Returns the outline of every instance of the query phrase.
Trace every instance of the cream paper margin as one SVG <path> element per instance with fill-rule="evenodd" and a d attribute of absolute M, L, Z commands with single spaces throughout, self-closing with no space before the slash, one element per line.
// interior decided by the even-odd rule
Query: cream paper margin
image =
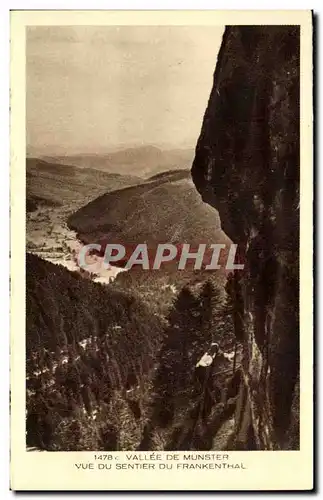
<path fill-rule="evenodd" d="M 313 239 L 312 235 L 313 221 L 312 205 L 313 189 L 312 103 L 312 20 L 310 11 L 135 11 L 11 11 L 11 18 L 11 489 L 16 490 L 204 490 L 306 490 L 313 488 Z M 300 348 L 301 352 L 300 375 L 300 451 L 269 451 L 229 452 L 231 463 L 243 463 L 247 469 L 188 470 L 184 471 L 170 470 L 110 470 L 76 470 L 75 463 L 84 462 L 94 462 L 94 452 L 26 452 L 25 435 L 25 193 L 25 27 L 31 25 L 211 25 L 258 25 L 301 24 L 301 160 L 300 275 L 301 285 L 300 308 Z M 119 462 L 126 462 L 125 452 L 112 452 L 119 457 Z"/>

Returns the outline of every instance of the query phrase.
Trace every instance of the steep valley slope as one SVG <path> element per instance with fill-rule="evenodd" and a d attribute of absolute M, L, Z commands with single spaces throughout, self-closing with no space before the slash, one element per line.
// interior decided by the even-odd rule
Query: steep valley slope
<path fill-rule="evenodd" d="M 207 282 L 198 294 L 186 287 L 180 292 L 167 319 L 155 313 L 134 294 L 116 289 L 113 285 L 100 285 L 31 254 L 26 255 L 26 305 L 27 309 L 26 340 L 27 446 L 31 449 L 58 451 L 166 449 L 173 446 L 177 449 L 223 449 L 229 447 L 232 432 L 231 419 L 236 405 L 238 372 L 233 370 L 232 351 L 235 345 L 230 317 L 230 304 L 211 282 Z M 196 364 L 215 339 L 221 346 L 221 352 L 214 367 L 196 369 Z M 214 442 L 214 425 L 219 432 L 218 438 Z"/>
<path fill-rule="evenodd" d="M 195 251 L 199 243 L 214 244 L 225 244 L 220 260 L 221 269 L 211 272 L 203 269 L 194 271 L 191 262 L 185 270 L 178 270 L 178 261 L 169 263 L 158 271 L 134 269 L 119 275 L 117 279 L 125 286 L 141 287 L 142 295 L 159 297 L 158 290 L 172 285 L 179 289 L 187 283 L 203 282 L 211 275 L 214 280 L 225 281 L 225 267 L 230 240 L 221 229 L 220 222 L 217 211 L 203 202 L 198 194 L 187 170 L 160 173 L 138 185 L 104 194 L 72 214 L 67 221 L 69 228 L 77 233 L 79 239 L 86 244 L 92 243 L 101 244 L 103 254 L 106 243 L 117 243 L 131 248 L 146 242 L 149 251 L 156 251 L 158 243 L 171 243 L 177 246 L 188 242 Z"/>

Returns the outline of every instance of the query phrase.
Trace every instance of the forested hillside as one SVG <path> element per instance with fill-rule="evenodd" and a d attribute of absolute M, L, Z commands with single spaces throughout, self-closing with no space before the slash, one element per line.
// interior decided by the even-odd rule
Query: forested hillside
<path fill-rule="evenodd" d="M 105 437 L 109 425 L 117 424 L 120 416 L 111 406 L 119 404 L 124 396 L 124 391 L 136 388 L 152 368 L 158 344 L 161 338 L 161 321 L 132 296 L 92 282 L 32 255 L 27 255 L 27 287 L 26 291 L 27 311 L 27 337 L 26 341 L 27 357 L 27 443 L 41 448 L 56 449 L 93 449 L 97 446 L 103 449 L 116 446 Z"/>
<path fill-rule="evenodd" d="M 208 280 L 196 290 L 186 286 L 175 297 L 169 311 L 168 317 L 164 318 L 133 294 L 121 291 L 114 285 L 100 285 L 27 253 L 27 282 L 26 295 L 27 317 L 27 445 L 48 450 L 104 450 L 167 449 L 172 446 L 190 449 L 220 449 L 227 445 L 232 426 L 225 431 L 221 441 L 216 436 L 235 409 L 235 391 L 230 388 L 239 374 L 239 352 L 235 364 L 232 357 L 235 348 L 230 297 Z M 195 368 L 200 358 L 214 342 L 218 344 L 221 351 L 212 365 L 201 369 Z"/>

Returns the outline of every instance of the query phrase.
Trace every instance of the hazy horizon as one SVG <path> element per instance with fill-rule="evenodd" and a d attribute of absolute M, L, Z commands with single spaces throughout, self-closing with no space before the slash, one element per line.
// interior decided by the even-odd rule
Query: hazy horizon
<path fill-rule="evenodd" d="M 77 156 L 89 156 L 96 155 L 100 156 L 121 152 L 129 149 L 146 148 L 156 148 L 162 151 L 169 152 L 174 150 L 185 151 L 194 151 L 195 145 L 194 146 L 182 144 L 181 146 L 177 147 L 173 145 L 169 144 L 155 144 L 143 143 L 141 144 L 130 143 L 126 144 L 117 144 L 113 146 L 104 148 L 104 147 L 99 148 L 92 151 L 88 150 L 76 150 L 71 152 L 66 150 L 64 152 L 60 152 L 50 148 L 50 144 L 46 146 L 46 150 L 37 150 L 37 148 L 31 146 L 27 146 L 27 152 L 26 150 L 27 157 L 44 157 Z"/>
<path fill-rule="evenodd" d="M 163 149 L 190 149 L 195 147 L 200 131 L 204 114 L 213 82 L 213 76 L 224 27 L 214 26 L 57 26 L 27 27 L 26 64 L 26 76 L 27 80 L 26 103 L 27 155 L 41 155 L 102 154 L 131 147 L 153 146 Z"/>

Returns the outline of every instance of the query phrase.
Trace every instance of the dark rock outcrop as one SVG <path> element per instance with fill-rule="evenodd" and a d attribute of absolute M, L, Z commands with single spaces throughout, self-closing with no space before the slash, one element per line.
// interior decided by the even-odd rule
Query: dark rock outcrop
<path fill-rule="evenodd" d="M 226 28 L 218 58 L 213 87 L 205 115 L 192 169 L 193 180 L 204 201 L 219 211 L 223 229 L 232 241 L 238 244 L 245 261 L 245 269 L 235 274 L 235 283 L 243 302 L 243 311 L 240 336 L 244 347 L 243 374 L 235 417 L 234 449 L 298 449 L 299 445 L 299 148 L 299 26 L 236 26 Z"/>

